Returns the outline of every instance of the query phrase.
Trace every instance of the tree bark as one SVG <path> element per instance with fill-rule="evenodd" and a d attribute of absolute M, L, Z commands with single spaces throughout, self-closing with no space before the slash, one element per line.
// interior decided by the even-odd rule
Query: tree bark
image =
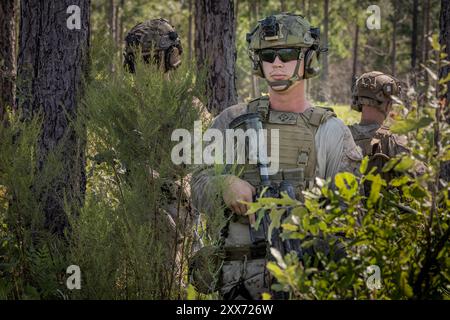
<path fill-rule="evenodd" d="M 353 53 L 353 60 L 352 77 L 352 81 L 357 75 L 358 58 L 358 54 L 359 36 L 359 25 L 357 20 L 356 22 L 355 33 Z"/>
<path fill-rule="evenodd" d="M 117 53 L 117 45 L 116 41 L 117 27 L 116 22 L 117 24 L 117 7 L 116 0 L 109 0 L 108 3 L 108 22 L 109 32 L 112 49 L 114 54 L 113 56 L 116 57 Z M 111 60 L 110 68 L 111 72 L 115 72 L 115 64 L 114 59 L 112 62 Z"/>
<path fill-rule="evenodd" d="M 250 15 L 251 27 L 250 29 L 254 28 L 254 26 L 256 26 L 258 19 L 258 10 L 257 5 L 258 7 L 259 2 L 255 1 L 251 1 L 249 2 L 250 6 L 249 15 Z M 259 97 L 261 94 L 259 85 L 260 85 L 259 81 L 259 77 L 252 74 L 251 77 L 252 88 L 252 92 L 253 98 Z"/>
<path fill-rule="evenodd" d="M 328 86 L 328 56 L 325 52 L 323 55 L 322 53 L 322 68 L 321 81 L 322 93 L 320 98 L 322 101 L 326 101 L 329 97 Z M 323 8 L 324 12 L 323 29 L 324 27 L 323 36 L 323 44 L 328 47 L 328 42 L 329 20 L 329 0 L 324 0 L 324 6 Z"/>
<path fill-rule="evenodd" d="M 125 7 L 125 0 L 121 0 L 119 8 L 120 8 L 119 13 L 119 23 L 117 26 L 118 42 L 119 52 L 119 56 L 120 56 L 123 50 L 124 43 L 123 36 L 124 33 L 123 28 L 123 19 Z"/>
<path fill-rule="evenodd" d="M 45 226 L 52 232 L 61 236 L 68 225 L 65 203 L 72 210 L 81 207 L 84 198 L 86 179 L 85 174 L 84 133 L 75 130 L 74 125 L 81 105 L 80 98 L 83 93 L 83 80 L 88 70 L 90 23 L 90 0 L 61 0 L 57 1 L 39 0 L 21 0 L 20 17 L 21 17 L 19 43 L 18 68 L 18 108 L 23 109 L 25 120 L 38 115 L 42 116 L 42 129 L 37 152 L 37 177 L 33 187 L 38 196 L 45 215 Z M 68 18 L 75 15 L 67 14 L 67 8 L 73 5 L 80 7 L 80 29 L 68 29 Z M 47 167 L 52 158 L 58 162 L 56 166 Z"/>
<path fill-rule="evenodd" d="M 196 12 L 195 19 L 195 27 L 196 31 L 195 46 L 197 61 L 197 65 L 199 69 L 206 67 L 207 74 L 206 85 L 207 108 L 214 116 L 226 108 L 237 103 L 237 99 L 235 65 L 236 58 L 235 37 L 235 27 L 234 6 L 232 0 L 195 0 L 195 7 Z"/>
<path fill-rule="evenodd" d="M 445 60 L 450 61 L 450 0 L 441 0 L 441 7 L 439 28 L 440 30 L 439 37 L 441 47 L 446 47 L 444 52 L 448 55 Z M 450 98 L 450 81 L 443 85 L 447 87 L 446 93 L 439 98 L 444 99 L 444 107 L 446 111 L 449 106 Z M 450 65 L 447 65 L 440 68 L 439 75 L 440 79 L 446 78 L 450 72 Z M 447 120 L 450 124 L 450 120 L 448 117 Z"/>
<path fill-rule="evenodd" d="M 429 40 L 428 40 L 430 29 L 430 0 L 425 0 L 424 11 L 424 28 L 423 49 L 423 62 L 426 66 L 427 65 L 429 57 Z M 425 86 L 426 90 L 428 90 L 429 84 L 428 74 L 426 71 L 424 74 Z M 426 94 L 425 96 L 425 101 L 426 99 Z"/>
<path fill-rule="evenodd" d="M 394 5 L 393 20 L 393 25 L 392 42 L 392 46 L 391 65 L 391 73 L 395 78 L 396 74 L 396 56 L 397 38 L 396 40 L 397 34 L 397 17 L 398 15 L 397 0 L 392 1 Z"/>
<path fill-rule="evenodd" d="M 6 106 L 13 108 L 15 107 L 15 88 L 16 66 L 16 17 L 17 5 L 16 0 L 2 0 L 0 3 L 0 125 L 3 121 Z"/>
<path fill-rule="evenodd" d="M 188 58 L 190 62 L 192 59 L 192 50 L 193 52 L 192 43 L 192 36 L 193 30 L 192 15 L 193 11 L 192 6 L 192 0 L 188 0 L 189 15 L 188 22 Z"/>
<path fill-rule="evenodd" d="M 235 25 L 236 25 L 235 29 L 237 32 L 238 27 L 239 15 L 239 8 L 240 2 L 241 1 L 237 0 L 235 2 L 235 14 L 234 12 L 235 20 Z"/>
<path fill-rule="evenodd" d="M 412 24 L 411 45 L 411 66 L 413 70 L 413 72 L 415 72 L 417 60 L 417 48 L 418 28 L 418 0 L 414 0 L 413 3 Z"/>
<path fill-rule="evenodd" d="M 420 62 L 419 65 L 424 64 L 424 54 L 426 38 L 426 1 L 428 0 L 422 0 L 421 3 L 421 23 L 420 28 L 421 26 L 420 50 L 418 53 L 419 58 Z"/>
<path fill-rule="evenodd" d="M 447 55 L 446 61 L 450 61 L 450 0 L 441 0 L 440 23 L 439 27 L 440 31 L 440 45 L 445 47 L 445 52 Z M 443 114 L 446 118 L 446 122 L 450 124 L 450 113 L 449 109 L 450 95 L 450 81 L 442 85 L 447 87 L 446 93 L 440 97 Z M 448 182 L 450 181 L 450 161 L 447 161 L 442 164 L 441 169 L 441 178 Z M 439 72 L 439 78 L 442 79 L 446 78 L 450 72 L 450 66 L 448 65 L 442 67 Z"/>
<path fill-rule="evenodd" d="M 108 11 L 108 22 L 110 35 L 111 37 L 113 42 L 115 42 L 116 36 L 116 25 L 117 19 L 116 21 L 117 11 L 117 7 L 115 1 L 116 0 L 109 0 Z"/>
<path fill-rule="evenodd" d="M 115 29 L 114 38 L 116 46 L 118 50 L 116 51 L 120 52 L 121 50 L 121 38 L 122 28 L 121 30 L 122 22 L 121 24 L 123 10 L 124 0 L 120 0 L 116 3 L 115 16 Z"/>
<path fill-rule="evenodd" d="M 281 12 L 285 12 L 287 11 L 286 0 L 280 0 L 280 10 Z"/>

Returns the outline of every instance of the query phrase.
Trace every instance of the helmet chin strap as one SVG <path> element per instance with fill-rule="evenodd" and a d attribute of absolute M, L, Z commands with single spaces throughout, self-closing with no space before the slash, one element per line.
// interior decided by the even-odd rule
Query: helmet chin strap
<path fill-rule="evenodd" d="M 273 81 L 266 80 L 268 84 L 273 90 L 278 91 L 285 91 L 297 81 L 301 80 L 299 76 L 298 77 L 298 72 L 301 64 L 301 60 L 303 57 L 301 56 L 297 61 L 295 69 L 293 73 L 292 77 L 287 80 L 283 80 Z M 279 87 L 281 86 L 286 86 L 282 89 L 274 89 L 274 87 Z"/>

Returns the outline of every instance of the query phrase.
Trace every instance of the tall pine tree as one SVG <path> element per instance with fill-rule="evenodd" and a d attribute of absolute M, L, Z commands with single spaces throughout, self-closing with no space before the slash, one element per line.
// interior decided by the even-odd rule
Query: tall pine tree
<path fill-rule="evenodd" d="M 25 119 L 41 114 L 43 120 L 37 159 L 37 172 L 44 177 L 51 154 L 58 151 L 58 165 L 53 168 L 51 181 L 46 181 L 45 186 L 37 179 L 35 187 L 45 214 L 46 228 L 60 236 L 68 225 L 65 204 L 78 208 L 82 203 L 86 184 L 85 171 L 84 138 L 79 136 L 72 123 L 76 121 L 83 88 L 83 78 L 87 71 L 88 61 L 90 26 L 90 0 L 61 0 L 57 1 L 39 0 L 21 0 L 18 66 L 18 106 L 23 112 Z"/>
<path fill-rule="evenodd" d="M 226 108 L 237 103 L 237 99 L 235 65 L 236 60 L 235 29 L 236 26 L 234 12 L 234 5 L 232 0 L 196 0 L 195 3 L 195 50 L 197 62 L 199 69 L 206 68 L 207 73 L 206 90 L 207 103 L 206 107 L 212 114 L 216 115 Z"/>
<path fill-rule="evenodd" d="M 0 122 L 2 121 L 6 106 L 14 107 L 15 103 L 15 85 L 16 63 L 16 15 L 17 5 L 16 0 L 2 0 L 0 3 Z"/>

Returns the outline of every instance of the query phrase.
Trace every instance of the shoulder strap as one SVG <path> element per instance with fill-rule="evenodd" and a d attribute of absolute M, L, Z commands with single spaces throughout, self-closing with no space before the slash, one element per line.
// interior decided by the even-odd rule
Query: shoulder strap
<path fill-rule="evenodd" d="M 262 96 L 260 97 L 252 100 L 248 103 L 247 108 L 247 112 L 251 113 L 255 113 L 257 112 L 261 114 L 262 119 L 266 119 L 269 112 L 269 97 L 267 96 Z"/>
<path fill-rule="evenodd" d="M 306 121 L 312 130 L 314 137 L 320 125 L 324 123 L 329 119 L 332 117 L 336 117 L 336 114 L 332 111 L 327 108 L 317 107 L 312 107 L 305 111 L 303 114 L 304 120 L 306 117 Z"/>
<path fill-rule="evenodd" d="M 308 121 L 310 125 L 317 127 L 319 127 L 322 123 L 326 122 L 329 118 L 333 117 L 337 117 L 333 110 L 329 108 L 317 107 L 313 107 L 311 112 L 310 112 Z"/>

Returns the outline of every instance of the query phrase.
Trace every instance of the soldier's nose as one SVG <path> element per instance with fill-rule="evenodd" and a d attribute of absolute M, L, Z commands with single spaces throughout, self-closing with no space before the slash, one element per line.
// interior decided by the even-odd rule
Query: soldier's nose
<path fill-rule="evenodd" d="M 283 66 L 283 63 L 277 55 L 273 63 L 273 67 L 279 67 Z"/>

